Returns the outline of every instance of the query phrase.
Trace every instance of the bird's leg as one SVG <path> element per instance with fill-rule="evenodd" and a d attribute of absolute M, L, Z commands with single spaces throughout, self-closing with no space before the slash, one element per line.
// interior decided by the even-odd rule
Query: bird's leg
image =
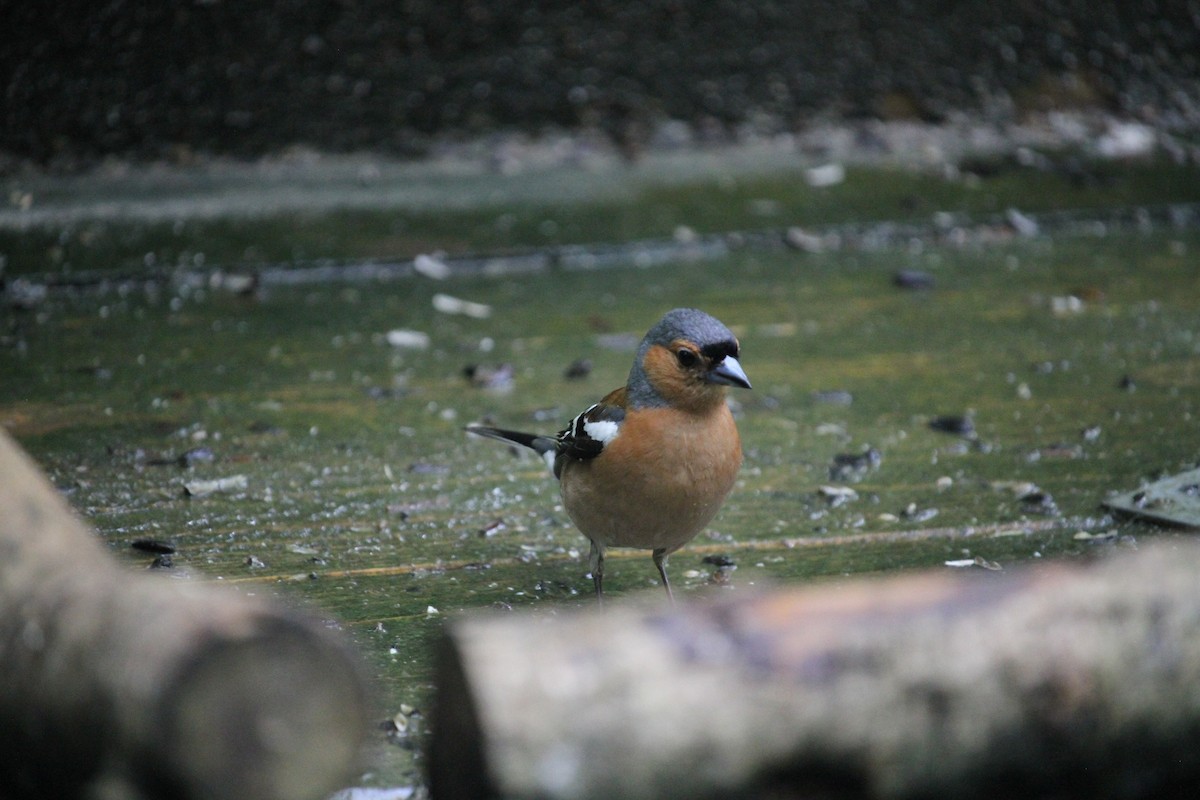
<path fill-rule="evenodd" d="M 675 603 L 672 590 L 669 582 L 666 570 L 667 559 L 669 554 L 665 548 L 659 548 L 652 551 L 652 557 L 660 575 L 669 600 L 672 605 Z"/>
<path fill-rule="evenodd" d="M 602 585 L 604 565 L 604 548 L 595 541 L 590 540 L 591 546 L 589 557 L 589 568 L 593 579 L 596 595 L 597 603 L 603 606 L 603 596 Z"/>

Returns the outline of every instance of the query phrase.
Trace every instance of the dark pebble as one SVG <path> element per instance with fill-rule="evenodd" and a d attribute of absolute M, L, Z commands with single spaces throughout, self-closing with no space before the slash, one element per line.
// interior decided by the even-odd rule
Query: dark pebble
<path fill-rule="evenodd" d="M 593 367 L 592 360 L 585 358 L 579 358 L 570 363 L 564 372 L 564 378 L 568 380 L 580 380 L 587 377 L 591 372 Z"/>
<path fill-rule="evenodd" d="M 714 570 L 709 579 L 710 584 L 721 586 L 730 584 L 733 572 L 736 568 L 735 564 L 726 566 L 721 566 Z"/>
<path fill-rule="evenodd" d="M 1059 514 L 1059 510 L 1053 498 L 1049 493 L 1042 491 L 1033 491 L 1018 498 L 1023 513 L 1051 516 Z"/>
<path fill-rule="evenodd" d="M 882 454 L 875 448 L 871 448 L 859 453 L 844 453 L 836 454 L 829 469 L 830 480 L 839 481 L 858 476 L 870 470 L 878 467 L 882 460 Z"/>
<path fill-rule="evenodd" d="M 893 277 L 893 285 L 899 288 L 909 290 L 929 290 L 935 287 L 935 279 L 931 274 L 918 270 L 899 270 Z"/>
<path fill-rule="evenodd" d="M 968 416 L 956 415 L 936 416 L 928 422 L 929 426 L 933 430 L 967 437 L 974 437 L 976 430 L 972 418 Z"/>
<path fill-rule="evenodd" d="M 176 547 L 173 543 L 152 539 L 139 539 L 132 541 L 130 546 L 135 549 L 144 552 L 162 554 L 172 554 L 176 552 Z"/>
<path fill-rule="evenodd" d="M 201 446 L 189 449 L 178 457 L 177 462 L 181 467 L 188 468 L 201 463 L 212 463 L 215 459 L 215 455 L 210 448 Z"/>
<path fill-rule="evenodd" d="M 172 555 L 168 554 L 161 554 L 156 557 L 149 566 L 150 569 L 171 569 L 174 567 Z"/>
<path fill-rule="evenodd" d="M 702 558 L 702 563 L 720 567 L 727 567 L 735 565 L 735 561 L 729 556 L 722 554 L 715 555 L 708 555 Z"/>
<path fill-rule="evenodd" d="M 1136 390 L 1136 384 L 1133 378 L 1129 375 L 1124 375 L 1117 384 L 1118 388 L 1128 392 L 1132 392 Z"/>

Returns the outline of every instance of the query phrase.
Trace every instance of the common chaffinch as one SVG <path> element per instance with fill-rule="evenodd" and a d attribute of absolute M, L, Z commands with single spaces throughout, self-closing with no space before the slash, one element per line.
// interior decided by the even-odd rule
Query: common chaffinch
<path fill-rule="evenodd" d="M 729 329 L 714 317 L 694 309 L 674 309 L 653 326 L 641 341 L 627 382 L 575 417 L 554 437 L 478 425 L 467 426 L 468 432 L 528 447 L 543 456 L 559 480 L 563 505 L 574 524 L 591 541 L 589 564 L 598 601 L 603 601 L 604 560 L 607 547 L 649 548 L 670 600 L 674 600 L 667 574 L 667 557 L 696 536 L 710 522 L 731 490 L 742 461 L 739 433 L 725 398 L 726 386 L 752 388 L 738 358 L 739 342 Z"/>

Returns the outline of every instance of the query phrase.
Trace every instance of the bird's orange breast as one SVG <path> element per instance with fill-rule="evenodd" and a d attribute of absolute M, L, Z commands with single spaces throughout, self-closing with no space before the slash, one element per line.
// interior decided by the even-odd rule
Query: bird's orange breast
<path fill-rule="evenodd" d="M 711 521 L 732 488 L 742 460 L 740 439 L 729 408 L 722 402 L 701 413 L 689 413 L 670 408 L 640 409 L 629 413 L 618 434 L 598 457 L 584 461 L 569 461 L 563 468 L 561 488 L 565 509 L 583 534 L 605 546 L 674 550 L 686 543 Z"/>

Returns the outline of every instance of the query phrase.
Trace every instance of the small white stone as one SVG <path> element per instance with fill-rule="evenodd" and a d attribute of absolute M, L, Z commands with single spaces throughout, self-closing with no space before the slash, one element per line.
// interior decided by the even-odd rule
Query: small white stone
<path fill-rule="evenodd" d="M 393 347 L 404 349 L 411 349 L 424 350 L 430 346 L 430 335 L 420 331 L 403 329 L 395 329 L 388 332 L 385 337 L 388 344 Z"/>
<path fill-rule="evenodd" d="M 433 295 L 432 304 L 436 311 L 448 314 L 459 314 L 479 319 L 487 318 L 492 314 L 491 306 L 466 300 L 442 293 Z"/>
<path fill-rule="evenodd" d="M 830 163 L 805 170 L 804 176 L 808 185 L 815 188 L 823 188 L 839 184 L 845 181 L 846 173 L 844 166 L 838 163 Z"/>
<path fill-rule="evenodd" d="M 447 280 L 451 275 L 451 268 L 444 261 L 437 257 L 426 254 L 418 254 L 413 261 L 413 268 L 419 274 L 435 280 Z"/>

